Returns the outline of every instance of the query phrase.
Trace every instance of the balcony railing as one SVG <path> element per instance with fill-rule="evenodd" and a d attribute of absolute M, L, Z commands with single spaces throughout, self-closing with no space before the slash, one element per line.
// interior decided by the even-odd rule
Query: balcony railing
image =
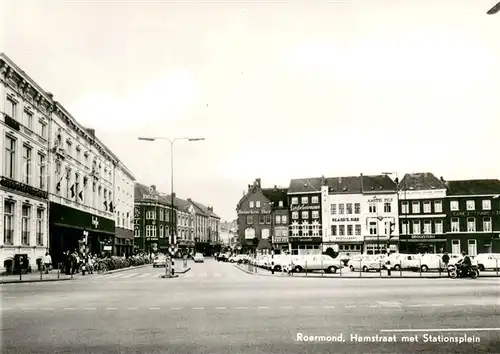
<path fill-rule="evenodd" d="M 0 185 L 11 189 L 25 193 L 30 195 L 44 199 L 48 199 L 48 192 L 43 190 L 38 189 L 31 186 L 5 177 L 1 177 L 0 181 Z"/>

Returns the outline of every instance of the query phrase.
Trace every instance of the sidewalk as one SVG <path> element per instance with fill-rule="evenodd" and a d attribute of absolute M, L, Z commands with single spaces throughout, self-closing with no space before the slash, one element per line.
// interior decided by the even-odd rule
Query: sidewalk
<path fill-rule="evenodd" d="M 449 278 L 447 272 L 428 272 L 396 271 L 391 271 L 391 276 L 388 276 L 387 271 L 378 272 L 374 271 L 367 272 L 351 271 L 348 267 L 338 271 L 334 274 L 322 273 L 324 272 L 293 273 L 290 275 L 280 272 L 275 272 L 274 275 L 269 271 L 261 268 L 250 266 L 247 264 L 242 265 L 234 265 L 235 267 L 248 274 L 262 276 L 285 277 L 316 278 L 365 278 L 369 279 L 392 278 L 406 279 L 410 278 L 419 279 Z M 490 271 L 484 271 L 479 273 L 479 278 L 490 277 L 500 277 L 500 272 Z"/>

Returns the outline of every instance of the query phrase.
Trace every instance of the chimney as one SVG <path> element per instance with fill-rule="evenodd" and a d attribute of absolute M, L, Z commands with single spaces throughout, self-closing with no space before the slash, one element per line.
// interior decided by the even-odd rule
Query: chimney
<path fill-rule="evenodd" d="M 446 182 L 443 177 L 442 175 L 440 178 L 441 182 L 445 183 Z"/>
<path fill-rule="evenodd" d="M 364 191 L 363 176 L 362 172 L 361 174 L 360 172 L 360 179 L 361 189 L 361 193 L 365 192 Z"/>
<path fill-rule="evenodd" d="M 399 185 L 399 180 L 397 176 L 394 181 L 396 185 Z"/>
<path fill-rule="evenodd" d="M 191 198 L 187 198 L 187 201 L 192 202 Z"/>
<path fill-rule="evenodd" d="M 87 132 L 93 137 L 95 137 L 95 129 L 91 128 L 86 128 Z"/>
<path fill-rule="evenodd" d="M 151 185 L 150 188 L 154 191 L 156 191 L 156 186 L 155 185 Z"/>
<path fill-rule="evenodd" d="M 342 184 L 342 177 L 339 177 L 338 179 L 338 183 L 341 184 Z"/>
<path fill-rule="evenodd" d="M 324 176 L 325 175 L 322 175 L 321 179 L 321 183 L 322 187 L 324 185 L 326 185 L 326 180 Z"/>
<path fill-rule="evenodd" d="M 52 93 L 48 92 L 47 93 L 47 97 L 48 95 L 51 100 L 52 100 L 54 96 Z"/>
<path fill-rule="evenodd" d="M 261 186 L 261 179 L 259 178 L 258 177 L 255 181 L 257 186 L 260 188 Z"/>

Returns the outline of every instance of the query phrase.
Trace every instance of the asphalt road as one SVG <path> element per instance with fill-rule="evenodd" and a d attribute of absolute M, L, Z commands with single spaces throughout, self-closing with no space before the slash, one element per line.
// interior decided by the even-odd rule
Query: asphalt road
<path fill-rule="evenodd" d="M 280 353 L 431 353 L 500 353 L 500 281 L 495 278 L 475 279 L 333 279 L 253 276 L 246 274 L 227 263 L 218 263 L 209 258 L 204 264 L 190 264 L 192 271 L 173 279 L 160 279 L 165 270 L 148 267 L 105 276 L 97 275 L 68 282 L 12 284 L 2 285 L 2 353 Z M 424 341 L 461 337 L 467 340 L 476 339 L 477 343 L 432 343 Z M 385 342 L 362 342 L 355 340 L 378 335 L 380 340 L 396 339 L 397 343 Z M 304 341 L 305 336 L 326 336 L 315 341 Z M 343 341 L 334 343 L 332 336 Z"/>

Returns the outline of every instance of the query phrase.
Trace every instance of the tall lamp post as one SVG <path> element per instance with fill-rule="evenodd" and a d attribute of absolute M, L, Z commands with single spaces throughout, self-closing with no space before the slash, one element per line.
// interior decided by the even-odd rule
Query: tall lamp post
<path fill-rule="evenodd" d="M 165 140 L 170 143 L 171 175 L 171 198 L 170 221 L 171 226 L 170 229 L 170 245 L 176 244 L 174 228 L 174 184 L 173 180 L 174 174 L 174 144 L 176 141 L 185 140 L 191 142 L 198 141 L 202 141 L 206 139 L 202 137 L 179 137 L 175 138 L 159 137 L 139 137 L 138 139 L 142 141 L 148 141 Z"/>

